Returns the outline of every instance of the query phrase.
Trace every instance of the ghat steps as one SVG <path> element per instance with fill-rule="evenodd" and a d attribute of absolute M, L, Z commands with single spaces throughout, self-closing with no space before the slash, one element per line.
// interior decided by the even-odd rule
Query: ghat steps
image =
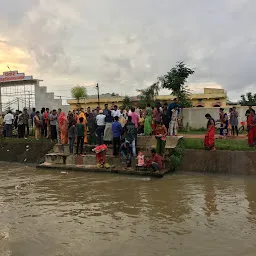
<path fill-rule="evenodd" d="M 83 171 L 102 172 L 110 172 L 126 174 L 162 177 L 167 171 L 167 169 L 160 171 L 162 172 L 155 173 L 145 170 L 136 170 L 136 159 L 132 158 L 131 168 L 128 169 L 123 167 L 125 166 L 120 162 L 120 157 L 116 157 L 112 155 L 112 146 L 108 147 L 106 154 L 106 160 L 110 167 L 108 168 L 99 168 L 96 164 L 96 157 L 92 150 L 95 147 L 91 145 L 84 145 L 84 155 L 69 154 L 69 145 L 56 144 L 53 149 L 53 151 L 45 155 L 45 162 L 37 167 L 42 168 L 49 168 L 65 170 Z M 146 157 L 150 155 L 150 149 L 156 147 L 156 140 L 154 136 L 139 136 L 137 140 L 137 149 L 143 152 Z M 167 137 L 166 144 L 166 151 L 172 150 L 176 147 L 179 140 L 183 136 L 178 136 L 174 137 Z M 74 146 L 74 153 L 77 148 Z"/>

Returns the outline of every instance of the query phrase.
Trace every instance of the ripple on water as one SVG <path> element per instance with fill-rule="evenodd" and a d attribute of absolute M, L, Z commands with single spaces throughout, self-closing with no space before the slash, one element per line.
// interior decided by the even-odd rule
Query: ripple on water
<path fill-rule="evenodd" d="M 219 256 L 226 255 L 255 255 L 256 227 L 256 178 L 247 179 L 235 177 L 196 175 L 177 175 L 168 176 L 163 179 L 136 178 L 101 174 L 71 173 L 63 175 L 59 172 L 37 171 L 32 167 L 10 166 L 0 167 L 0 255 L 22 255 L 31 256 L 38 255 L 42 256 L 55 255 L 124 255 L 148 255 L 209 255 Z"/>

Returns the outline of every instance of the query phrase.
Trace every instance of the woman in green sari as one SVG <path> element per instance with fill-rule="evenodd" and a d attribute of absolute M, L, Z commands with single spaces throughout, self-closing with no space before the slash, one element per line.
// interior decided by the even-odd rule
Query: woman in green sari
<path fill-rule="evenodd" d="M 152 109 L 150 105 L 151 104 L 147 104 L 145 119 L 144 126 L 144 135 L 152 135 Z"/>

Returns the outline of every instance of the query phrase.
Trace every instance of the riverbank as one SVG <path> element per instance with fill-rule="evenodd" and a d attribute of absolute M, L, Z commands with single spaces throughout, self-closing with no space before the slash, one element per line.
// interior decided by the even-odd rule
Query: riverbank
<path fill-rule="evenodd" d="M 256 175 L 256 151 L 220 150 L 212 151 L 189 149 L 185 149 L 181 164 L 177 169 L 177 171 L 209 173 L 228 174 L 253 175 Z"/>
<path fill-rule="evenodd" d="M 38 141 L 32 138 L 27 140 L 23 139 L 11 138 L 7 138 L 5 139 L 1 139 L 0 142 L 0 161 L 8 162 L 27 163 L 38 164 L 43 162 L 45 154 L 46 154 L 53 149 L 54 143 L 53 143 L 48 140 L 40 140 Z"/>
<path fill-rule="evenodd" d="M 216 140 L 217 151 L 211 152 L 204 150 L 203 139 L 201 138 L 183 138 L 181 141 L 184 152 L 180 165 L 176 170 L 177 171 L 213 173 L 231 174 L 256 175 L 256 148 L 252 148 L 248 147 L 246 139 L 238 139 Z M 51 141 L 44 139 L 37 141 L 33 138 L 30 138 L 26 140 L 14 138 L 9 139 L 0 139 L 0 161 L 9 162 L 39 164 L 44 162 L 46 153 L 52 152 L 54 145 Z M 153 136 L 151 141 L 146 138 L 140 137 L 140 145 L 146 144 L 143 146 L 149 148 L 152 146 Z"/>

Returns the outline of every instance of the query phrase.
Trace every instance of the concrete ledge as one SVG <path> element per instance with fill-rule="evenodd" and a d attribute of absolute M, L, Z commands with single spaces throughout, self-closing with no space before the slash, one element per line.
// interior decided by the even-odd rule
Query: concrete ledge
<path fill-rule="evenodd" d="M 256 175 L 256 151 L 230 151 L 226 150 L 216 151 L 192 150 L 185 150 L 184 155 L 181 166 L 177 169 L 178 171 L 210 173 L 229 174 Z"/>
<path fill-rule="evenodd" d="M 166 174 L 169 172 L 166 170 L 162 170 L 158 172 L 142 171 L 140 171 L 132 169 L 110 168 L 100 168 L 94 165 L 69 165 L 57 164 L 45 163 L 37 166 L 37 168 L 42 169 L 53 169 L 63 171 L 78 171 L 83 172 L 104 173 L 115 173 L 127 175 L 140 176 L 153 177 L 157 178 L 161 178 Z"/>

